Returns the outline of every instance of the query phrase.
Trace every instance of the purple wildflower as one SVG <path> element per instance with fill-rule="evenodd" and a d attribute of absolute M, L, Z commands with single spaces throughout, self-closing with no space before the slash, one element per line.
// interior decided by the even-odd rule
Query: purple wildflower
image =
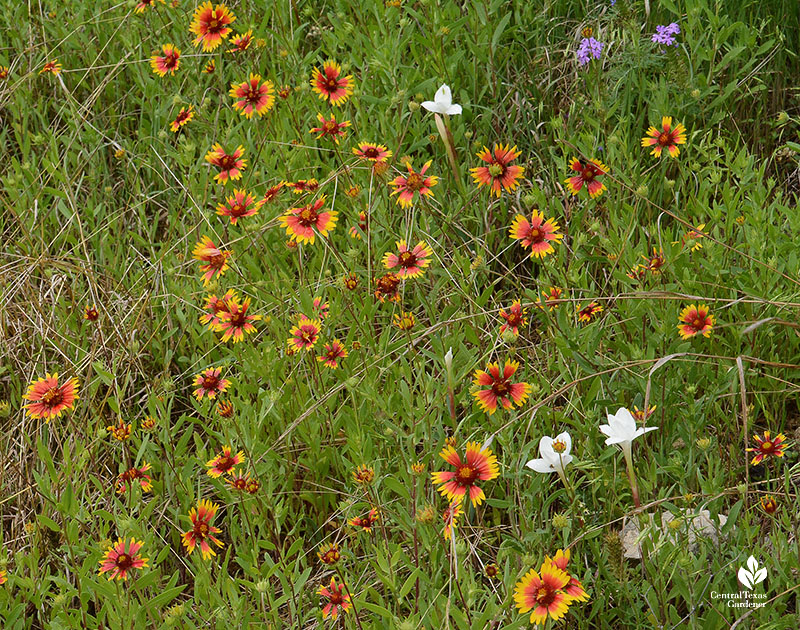
<path fill-rule="evenodd" d="M 668 46 L 676 45 L 676 41 L 675 36 L 681 32 L 678 23 L 672 23 L 668 25 L 660 25 L 656 26 L 656 33 L 653 34 L 651 40 L 652 42 Z"/>
<path fill-rule="evenodd" d="M 598 41 L 594 37 L 581 39 L 577 54 L 579 65 L 583 66 L 593 59 L 600 59 L 604 44 Z"/>

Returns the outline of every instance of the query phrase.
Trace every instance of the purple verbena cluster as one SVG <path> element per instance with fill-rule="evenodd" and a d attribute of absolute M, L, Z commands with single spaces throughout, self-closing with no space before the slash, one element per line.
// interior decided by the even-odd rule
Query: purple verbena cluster
<path fill-rule="evenodd" d="M 593 37 L 581 39 L 581 41 L 577 53 L 578 63 L 582 66 L 586 65 L 593 58 L 600 59 L 604 44 L 598 41 Z"/>
<path fill-rule="evenodd" d="M 656 43 L 668 46 L 676 45 L 675 35 L 680 34 L 680 26 L 676 23 L 672 23 L 668 25 L 660 25 L 656 26 L 656 33 L 653 34 L 651 40 Z"/>

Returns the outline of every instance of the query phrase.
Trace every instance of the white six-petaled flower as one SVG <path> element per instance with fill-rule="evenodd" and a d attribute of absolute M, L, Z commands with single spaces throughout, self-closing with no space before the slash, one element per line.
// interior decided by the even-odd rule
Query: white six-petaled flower
<path fill-rule="evenodd" d="M 422 107 L 431 112 L 439 114 L 454 115 L 458 115 L 462 113 L 462 109 L 461 105 L 452 103 L 452 95 L 449 86 L 443 84 L 437 91 L 433 101 L 425 101 L 421 103 Z"/>
<path fill-rule="evenodd" d="M 599 428 L 602 433 L 607 436 L 606 445 L 619 445 L 625 450 L 629 450 L 633 440 L 650 431 L 656 430 L 659 427 L 636 427 L 636 421 L 630 411 L 625 408 L 621 408 L 614 414 L 608 414 L 608 424 L 602 425 Z"/>
<path fill-rule="evenodd" d="M 565 467 L 574 459 L 570 453 L 572 444 L 570 435 L 565 431 L 553 438 L 544 435 L 540 440 L 539 445 L 539 459 L 534 459 L 527 462 L 526 466 L 537 472 L 544 473 L 549 473 L 556 472 L 563 474 Z"/>

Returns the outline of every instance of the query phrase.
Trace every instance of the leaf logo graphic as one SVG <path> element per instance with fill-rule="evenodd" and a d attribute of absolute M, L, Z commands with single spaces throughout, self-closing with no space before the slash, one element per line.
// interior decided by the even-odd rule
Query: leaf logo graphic
<path fill-rule="evenodd" d="M 752 590 L 755 585 L 765 580 L 767 576 L 767 572 L 766 568 L 761 568 L 759 569 L 757 560 L 751 555 L 747 561 L 747 569 L 740 567 L 737 576 L 739 580 L 748 590 Z"/>

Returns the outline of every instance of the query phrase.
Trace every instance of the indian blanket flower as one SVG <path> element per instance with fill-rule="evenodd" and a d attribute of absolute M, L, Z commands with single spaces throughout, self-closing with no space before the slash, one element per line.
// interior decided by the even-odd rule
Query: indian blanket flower
<path fill-rule="evenodd" d="M 713 328 L 715 321 L 715 317 L 710 314 L 710 310 L 708 306 L 704 304 L 693 304 L 684 308 L 680 313 L 677 327 L 681 338 L 688 339 L 698 334 L 709 337 Z"/>
<path fill-rule="evenodd" d="M 380 277 L 375 279 L 375 287 L 374 295 L 382 303 L 387 301 L 394 302 L 400 302 L 400 296 L 399 289 L 402 279 L 394 273 L 390 272 Z"/>
<path fill-rule="evenodd" d="M 317 179 L 312 178 L 307 180 L 302 179 L 294 182 L 286 182 L 285 185 L 292 190 L 295 194 L 300 195 L 309 192 L 315 192 L 319 187 L 319 183 Z"/>
<path fill-rule="evenodd" d="M 333 230 L 338 219 L 338 212 L 331 210 L 321 211 L 326 199 L 324 194 L 318 200 L 303 207 L 292 208 L 285 212 L 279 219 L 280 225 L 285 228 L 292 241 L 314 244 L 317 232 L 323 239 Z"/>
<path fill-rule="evenodd" d="M 205 74 L 212 74 L 216 69 L 216 64 L 214 59 L 210 59 L 205 65 L 203 68 L 202 73 Z"/>
<path fill-rule="evenodd" d="M 62 65 L 58 62 L 57 58 L 50 61 L 46 62 L 39 72 L 40 75 L 46 73 L 50 73 L 56 76 L 60 74 L 62 69 Z"/>
<path fill-rule="evenodd" d="M 240 145 L 232 154 L 227 154 L 220 144 L 217 143 L 212 146 L 212 150 L 206 154 L 205 160 L 217 168 L 219 172 L 213 177 L 217 183 L 223 184 L 240 179 L 242 175 L 242 171 L 246 168 L 247 164 L 246 160 L 241 159 L 245 151 L 244 147 Z"/>
<path fill-rule="evenodd" d="M 254 195 L 242 189 L 234 189 L 233 195 L 226 197 L 224 205 L 221 203 L 217 205 L 217 215 L 229 217 L 231 225 L 236 225 L 238 220 L 243 217 L 256 215 L 264 202 L 256 199 Z"/>
<path fill-rule="evenodd" d="M 1 586 L 7 582 L 7 571 L 3 569 L 0 569 L 0 586 Z"/>
<path fill-rule="evenodd" d="M 645 266 L 646 269 L 655 275 L 660 275 L 662 269 L 666 264 L 666 260 L 664 256 L 663 250 L 657 249 L 654 245 L 652 256 L 641 256 L 648 262 Z"/>
<path fill-rule="evenodd" d="M 283 181 L 281 181 L 266 190 L 263 198 L 261 203 L 269 203 L 277 199 L 281 191 L 287 183 Z"/>
<path fill-rule="evenodd" d="M 24 405 L 27 415 L 35 419 L 41 418 L 48 422 L 53 418 L 57 418 L 66 410 L 74 410 L 75 403 L 78 398 L 77 393 L 79 386 L 78 380 L 74 377 L 59 383 L 59 373 L 47 374 L 45 378 L 40 378 L 29 385 L 26 394 L 22 397 L 29 402 Z"/>
<path fill-rule="evenodd" d="M 703 223 L 688 231 L 684 234 L 681 241 L 684 246 L 688 240 L 691 244 L 691 251 L 693 252 L 703 248 L 702 239 L 706 237 L 706 233 L 703 231 L 706 225 Z M 678 244 L 676 242 L 672 244 Z"/>
<path fill-rule="evenodd" d="M 121 580 L 127 579 L 129 572 L 135 569 L 141 569 L 147 566 L 148 558 L 143 557 L 140 553 L 144 543 L 133 538 L 128 541 L 120 538 L 117 542 L 110 545 L 99 562 L 100 565 L 99 574 L 108 573 L 108 580 L 116 579 Z"/>
<path fill-rule="evenodd" d="M 442 518 L 444 525 L 442 533 L 445 540 L 450 540 L 453 533 L 457 526 L 458 518 L 463 515 L 463 509 L 461 501 L 454 501 L 442 512 Z"/>
<path fill-rule="evenodd" d="M 576 54 L 580 66 L 583 66 L 587 64 L 593 59 L 600 59 L 604 45 L 605 44 L 592 37 L 582 38 Z"/>
<path fill-rule="evenodd" d="M 760 499 L 761 508 L 765 513 L 769 515 L 773 515 L 777 511 L 778 507 L 778 503 L 774 496 L 770 495 L 766 495 Z"/>
<path fill-rule="evenodd" d="M 206 474 L 213 478 L 217 478 L 223 475 L 231 473 L 234 468 L 238 465 L 244 463 L 246 459 L 243 452 L 241 451 L 234 455 L 231 446 L 225 445 L 217 455 L 205 464 L 209 469 Z"/>
<path fill-rule="evenodd" d="M 229 475 L 225 480 L 231 490 L 234 490 L 240 492 L 244 492 L 248 491 L 248 486 L 253 480 L 248 473 L 239 473 L 236 469 L 232 469 Z"/>
<path fill-rule="evenodd" d="M 209 541 L 221 548 L 225 544 L 214 535 L 221 533 L 220 529 L 211 525 L 220 506 L 206 499 L 201 499 L 196 508 L 192 507 L 189 512 L 189 516 L 192 526 L 190 530 L 182 534 L 182 543 L 186 548 L 188 554 L 192 554 L 195 548 L 199 546 L 201 554 L 204 560 L 217 554 L 210 546 Z"/>
<path fill-rule="evenodd" d="M 228 261 L 232 252 L 225 250 L 220 250 L 209 237 L 203 236 L 196 245 L 193 251 L 193 258 L 206 264 L 200 265 L 200 270 L 202 274 L 203 285 L 207 285 L 213 278 L 221 276 L 229 268 Z"/>
<path fill-rule="evenodd" d="M 393 319 L 393 325 L 400 329 L 404 331 L 411 330 L 414 326 L 416 322 L 414 315 L 410 312 L 401 311 L 401 314 L 394 314 Z"/>
<path fill-rule="evenodd" d="M 474 507 L 478 505 L 486 498 L 484 491 L 476 483 L 493 480 L 499 476 L 499 468 L 497 462 L 497 458 L 488 447 L 484 448 L 478 442 L 467 442 L 464 461 L 458 454 L 453 446 L 446 446 L 439 455 L 455 470 L 430 473 L 434 484 L 439 485 L 438 491 L 452 503 L 468 497 Z"/>
<path fill-rule="evenodd" d="M 228 400 L 223 401 L 219 401 L 217 404 L 216 409 L 219 416 L 223 418 L 229 418 L 233 416 L 234 410 L 234 406 L 232 402 Z"/>
<path fill-rule="evenodd" d="M 297 324 L 290 329 L 290 337 L 287 341 L 289 347 L 295 351 L 306 350 L 311 350 L 318 341 L 321 328 L 321 321 L 317 319 L 310 319 L 302 315 Z"/>
<path fill-rule="evenodd" d="M 347 275 L 343 277 L 342 282 L 345 288 L 351 291 L 356 290 L 359 286 L 359 278 L 353 271 Z"/>
<path fill-rule="evenodd" d="M 135 8 L 135 13 L 143 13 L 148 6 L 152 9 L 155 9 L 157 4 L 157 0 L 139 0 Z M 163 5 L 165 0 L 160 0 Z"/>
<path fill-rule="evenodd" d="M 110 433 L 113 438 L 120 442 L 127 441 L 132 436 L 132 425 L 124 422 L 123 418 L 119 418 L 116 424 L 107 426 L 106 429 Z"/>
<path fill-rule="evenodd" d="M 338 122 L 336 120 L 335 115 L 331 114 L 328 120 L 319 112 L 316 117 L 319 122 L 319 126 L 310 129 L 310 133 L 314 133 L 319 134 L 316 139 L 328 138 L 332 140 L 338 145 L 340 137 L 344 137 L 346 133 L 345 129 L 351 125 L 349 120 Z"/>
<path fill-rule="evenodd" d="M 590 197 L 594 198 L 600 196 L 607 188 L 598 178 L 608 174 L 608 168 L 598 160 L 592 159 L 585 162 L 573 157 L 569 165 L 571 170 L 579 174 L 570 177 L 564 180 L 572 195 L 577 195 L 585 185 Z"/>
<path fill-rule="evenodd" d="M 681 30 L 678 24 L 673 22 L 668 25 L 656 25 L 656 32 L 652 35 L 651 40 L 652 42 L 663 45 L 670 46 L 676 45 L 675 35 L 680 34 Z"/>
<path fill-rule="evenodd" d="M 219 394 L 225 392 L 230 385 L 230 381 L 221 377 L 222 370 L 219 368 L 210 367 L 195 376 L 193 384 L 196 388 L 193 392 L 193 396 L 199 401 L 203 399 L 204 396 L 210 399 L 214 398 Z"/>
<path fill-rule="evenodd" d="M 96 322 L 99 318 L 99 312 L 96 306 L 87 304 L 84 308 L 84 312 L 83 316 L 85 320 L 92 322 Z"/>
<path fill-rule="evenodd" d="M 328 368 L 335 369 L 339 367 L 342 360 L 348 356 L 348 353 L 345 347 L 339 339 L 334 339 L 333 341 L 324 345 L 322 355 L 316 357 L 316 360 Z"/>
<path fill-rule="evenodd" d="M 353 154 L 363 160 L 374 162 L 386 162 L 392 155 L 392 151 L 388 149 L 385 145 L 369 143 L 370 142 L 360 142 L 357 147 L 352 148 Z"/>
<path fill-rule="evenodd" d="M 580 582 L 570 574 L 570 580 L 564 590 L 573 600 L 581 602 L 588 601 L 589 597 L 587 593 Z M 555 555 L 552 559 L 547 555 L 546 560 L 550 560 L 556 567 L 569 575 L 567 568 L 570 559 L 571 553 L 569 549 L 566 550 L 558 549 Z"/>
<path fill-rule="evenodd" d="M 579 305 L 576 307 L 578 320 L 582 323 L 589 323 L 600 313 L 605 309 L 596 301 L 592 301 L 587 305 L 582 307 Z"/>
<path fill-rule="evenodd" d="M 432 253 L 431 248 L 423 241 L 419 241 L 417 245 L 412 249 L 409 248 L 405 240 L 396 241 L 397 253 L 389 252 L 385 253 L 383 257 L 383 264 L 388 269 L 398 268 L 394 273 L 400 278 L 406 279 L 419 277 L 423 275 L 426 268 L 430 265 Z"/>
<path fill-rule="evenodd" d="M 632 461 L 632 441 L 648 432 L 658 429 L 658 427 L 638 427 L 635 419 L 628 409 L 621 408 L 614 414 L 607 414 L 608 423 L 599 427 L 600 432 L 607 436 L 606 445 L 617 445 L 622 449 L 626 463 L 627 470 L 635 506 L 640 507 L 639 493 Z"/>
<path fill-rule="evenodd" d="M 398 194 L 397 203 L 404 208 L 410 208 L 417 193 L 421 196 L 433 196 L 433 191 L 430 189 L 438 183 L 438 177 L 432 175 L 424 176 L 433 161 L 430 160 L 423 165 L 419 172 L 415 172 L 410 162 L 406 164 L 408 172 L 406 176 L 400 175 L 388 183 L 394 188 L 392 195 Z"/>
<path fill-rule="evenodd" d="M 666 149 L 670 156 L 674 158 L 678 156 L 680 151 L 678 145 L 687 143 L 687 133 L 683 124 L 678 124 L 672 127 L 672 117 L 663 116 L 660 130 L 654 126 L 650 126 L 645 137 L 641 141 L 641 147 L 652 147 L 651 155 L 660 158 Z"/>
<path fill-rule="evenodd" d="M 238 302 L 238 294 L 232 289 L 230 289 L 220 298 L 213 294 L 206 297 L 206 302 L 204 306 L 205 313 L 199 318 L 200 323 L 204 325 L 208 325 L 213 331 L 220 322 L 219 314 L 223 312 L 228 312 L 230 302 Z"/>
<path fill-rule="evenodd" d="M 318 593 L 323 599 L 325 603 L 322 612 L 323 618 L 329 617 L 334 620 L 337 618 L 340 612 L 347 613 L 352 606 L 350 595 L 346 591 L 345 584 L 341 583 L 337 584 L 335 577 L 331 577 L 330 584 L 326 587 L 320 587 Z"/>
<path fill-rule="evenodd" d="M 209 0 L 195 9 L 190 27 L 190 31 L 196 36 L 193 42 L 195 46 L 202 44 L 203 52 L 214 51 L 229 34 L 232 30 L 229 25 L 237 19 L 224 4 L 217 4 L 214 8 Z"/>
<path fill-rule="evenodd" d="M 323 322 L 329 315 L 329 302 L 324 302 L 323 297 L 317 296 L 312 299 L 312 315 L 307 315 L 303 313 L 298 313 L 298 317 L 305 317 L 308 319 L 318 319 Z"/>
<path fill-rule="evenodd" d="M 509 309 L 500 309 L 499 316 L 506 322 L 500 328 L 501 335 L 508 330 L 512 331 L 514 335 L 518 335 L 520 327 L 525 326 L 528 322 L 527 316 L 528 309 L 521 307 L 521 300 L 515 300 Z"/>
<path fill-rule="evenodd" d="M 337 564 L 341 557 L 341 552 L 337 543 L 333 542 L 321 546 L 317 553 L 319 560 L 324 564 L 330 566 Z"/>
<path fill-rule="evenodd" d="M 147 463 L 143 463 L 141 467 L 133 467 L 125 471 L 118 476 L 116 483 L 116 492 L 122 494 L 126 492 L 129 487 L 135 482 L 139 482 L 142 491 L 147 492 L 152 489 L 152 478 L 148 473 L 151 468 L 151 464 Z"/>
<path fill-rule="evenodd" d="M 756 443 L 756 447 L 748 447 L 746 451 L 755 453 L 751 463 L 756 466 L 766 459 L 773 457 L 779 458 L 784 456 L 784 451 L 786 447 L 786 439 L 784 434 L 779 434 L 773 437 L 770 431 L 765 431 L 763 437 L 756 434 L 753 437 Z"/>
<path fill-rule="evenodd" d="M 238 343 L 244 339 L 245 333 L 252 334 L 256 329 L 253 323 L 261 319 L 261 315 L 247 314 L 251 303 L 251 299 L 247 297 L 240 304 L 237 300 L 228 302 L 228 310 L 218 314 L 219 324 L 216 326 L 215 331 L 222 334 L 221 341 L 226 342 L 232 339 L 234 343 Z"/>
<path fill-rule="evenodd" d="M 515 586 L 514 598 L 515 604 L 521 614 L 525 614 L 531 611 L 530 622 L 535 625 L 544 624 L 549 617 L 555 621 L 564 617 L 573 600 L 566 592 L 566 588 L 570 581 L 570 576 L 564 571 L 560 569 L 551 561 L 545 561 L 538 572 L 532 568 Z"/>
<path fill-rule="evenodd" d="M 542 291 L 542 296 L 544 297 L 544 301 L 537 302 L 537 306 L 541 309 L 547 307 L 550 312 L 559 306 L 558 302 L 561 298 L 563 291 L 560 287 L 551 287 L 546 291 Z"/>
<path fill-rule="evenodd" d="M 491 415 L 497 410 L 499 404 L 506 409 L 511 409 L 514 405 L 522 406 L 528 397 L 531 387 L 527 382 L 512 382 L 512 378 L 519 368 L 519 361 L 506 361 L 501 372 L 499 363 L 488 363 L 486 371 L 476 370 L 473 376 L 474 389 L 472 393 L 481 409 Z"/>
<path fill-rule="evenodd" d="M 319 99 L 328 100 L 332 106 L 340 106 L 344 104 L 353 93 L 354 87 L 354 83 L 352 75 L 342 76 L 341 66 L 336 61 L 328 60 L 323 64 L 322 68 L 316 68 L 312 73 L 310 82 L 314 92 L 318 93 Z"/>
<path fill-rule="evenodd" d="M 505 145 L 499 144 L 494 145 L 493 152 L 484 146 L 477 156 L 488 164 L 470 169 L 474 181 L 480 186 L 489 186 L 491 195 L 495 195 L 499 198 L 503 189 L 510 192 L 518 187 L 520 179 L 524 173 L 524 167 L 520 165 L 510 165 L 510 163 L 521 155 L 516 146 L 510 147 L 510 143 Z"/>
<path fill-rule="evenodd" d="M 193 106 L 190 105 L 186 108 L 181 108 L 176 118 L 170 125 L 170 130 L 175 133 L 179 132 L 184 126 L 194 118 L 195 111 Z"/>
<path fill-rule="evenodd" d="M 378 519 L 378 512 L 377 508 L 372 508 L 367 515 L 363 516 L 364 517 L 357 516 L 348 520 L 348 525 L 362 529 L 360 531 L 371 532 L 372 528 Z"/>
<path fill-rule="evenodd" d="M 180 50 L 176 48 L 173 44 L 168 43 L 163 45 L 161 50 L 161 54 L 155 53 L 150 57 L 150 64 L 154 73 L 161 77 L 165 77 L 168 72 L 172 76 L 180 65 Z"/>
<path fill-rule="evenodd" d="M 7 80 L 9 76 L 9 67 L 7 66 L 1 66 L 0 64 L 0 80 Z"/>
<path fill-rule="evenodd" d="M 513 239 L 518 241 L 523 248 L 530 248 L 530 258 L 542 258 L 555 251 L 553 245 L 563 239 L 563 234 L 559 233 L 560 227 L 554 219 L 546 219 L 538 210 L 533 209 L 530 221 L 522 214 L 516 215 L 509 230 L 509 236 Z"/>
<path fill-rule="evenodd" d="M 238 84 L 232 83 L 228 94 L 235 99 L 233 106 L 242 115 L 249 119 L 256 113 L 261 116 L 273 107 L 275 100 L 273 83 L 268 80 L 261 83 L 261 75 L 251 73 L 248 81 L 243 82 Z"/>
<path fill-rule="evenodd" d="M 231 38 L 230 43 L 232 47 L 226 51 L 230 53 L 235 53 L 242 52 L 248 49 L 253 42 L 252 28 L 245 33 L 237 35 Z"/>
<path fill-rule="evenodd" d="M 353 472 L 353 478 L 355 482 L 361 485 L 368 485 L 373 482 L 375 475 L 374 469 L 371 467 L 363 464 L 356 467 Z"/>
<path fill-rule="evenodd" d="M 453 103 L 451 91 L 448 85 L 442 84 L 436 92 L 434 97 L 434 101 L 422 101 L 421 106 L 426 110 L 437 114 L 450 115 L 458 115 L 462 113 L 462 109 L 461 105 Z"/>

